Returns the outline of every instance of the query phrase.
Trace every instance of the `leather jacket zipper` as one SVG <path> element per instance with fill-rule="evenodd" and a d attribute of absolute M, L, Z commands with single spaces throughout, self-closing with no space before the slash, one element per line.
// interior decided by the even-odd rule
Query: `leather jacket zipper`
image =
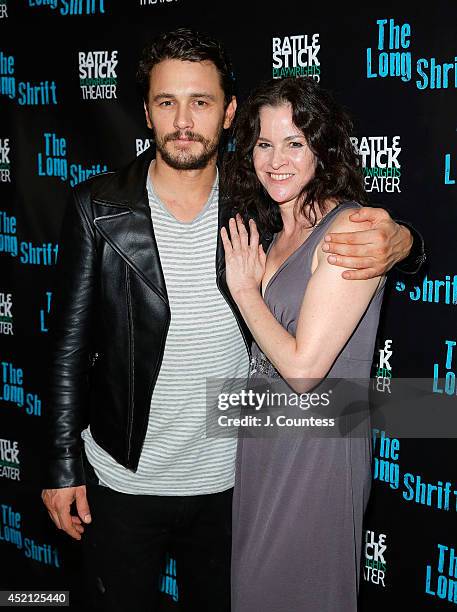
<path fill-rule="evenodd" d="M 225 294 L 222 290 L 220 284 L 220 275 L 222 274 L 222 270 L 216 271 L 216 285 L 219 291 L 229 306 L 234 316 L 244 341 L 247 351 L 249 357 L 251 357 L 251 348 L 248 343 L 246 338 L 245 333 L 239 321 L 237 314 L 234 309 L 232 305 Z"/>
<path fill-rule="evenodd" d="M 130 457 L 131 442 L 133 423 L 133 404 L 134 382 L 134 369 L 133 365 L 134 347 L 133 325 L 132 312 L 131 295 L 130 286 L 129 269 L 127 265 L 125 265 L 125 279 L 127 303 L 128 319 L 129 345 L 129 388 L 128 411 L 127 445 L 127 457 Z"/>

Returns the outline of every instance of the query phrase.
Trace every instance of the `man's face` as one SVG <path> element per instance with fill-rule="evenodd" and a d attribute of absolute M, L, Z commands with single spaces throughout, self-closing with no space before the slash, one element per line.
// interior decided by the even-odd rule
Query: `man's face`
<path fill-rule="evenodd" d="M 224 94 L 217 69 L 211 61 L 195 62 L 167 59 L 151 68 L 148 102 L 145 107 L 147 125 L 154 131 L 157 153 L 168 165 L 177 170 L 191 170 L 204 168 L 217 154 L 217 150 L 222 130 L 230 127 L 236 108 L 236 99 L 232 99 L 224 112 Z"/>

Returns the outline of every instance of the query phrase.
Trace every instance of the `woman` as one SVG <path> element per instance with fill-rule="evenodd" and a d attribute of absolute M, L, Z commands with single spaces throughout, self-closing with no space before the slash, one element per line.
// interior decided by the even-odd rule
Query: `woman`
<path fill-rule="evenodd" d="M 225 179 L 239 213 L 221 233 L 225 251 L 227 284 L 254 338 L 250 378 L 276 380 L 281 387 L 302 392 L 321 389 L 315 385 L 324 378 L 369 379 L 384 282 L 383 277 L 349 282 L 341 277 L 341 271 L 329 264 L 322 247 L 327 232 L 354 231 L 359 228 L 347 218 L 365 199 L 362 174 L 350 140 L 351 121 L 316 82 L 309 78 L 276 80 L 260 86 L 249 98 L 235 126 L 236 151 L 225 169 Z M 360 572 L 363 515 L 369 495 L 371 453 L 369 419 L 362 420 L 357 436 L 332 434 L 328 437 L 307 431 L 291 437 L 280 433 L 266 437 L 256 431 L 251 438 L 240 436 L 234 497 L 232 582 L 233 612 L 355 612 Z M 259 243 L 259 233 L 275 235 L 266 255 Z M 344 426 L 351 428 L 350 417 L 343 416 Z"/>

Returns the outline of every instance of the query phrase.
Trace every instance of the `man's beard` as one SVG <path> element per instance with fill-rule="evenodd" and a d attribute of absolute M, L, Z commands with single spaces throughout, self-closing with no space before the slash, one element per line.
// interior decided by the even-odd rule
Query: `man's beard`
<path fill-rule="evenodd" d="M 156 147 L 165 163 L 174 169 L 179 170 L 195 170 L 205 168 L 217 153 L 221 134 L 223 128 L 221 123 L 217 134 L 213 140 L 209 140 L 201 135 L 189 130 L 181 131 L 177 131 L 166 135 L 161 139 L 155 134 Z M 167 143 L 178 139 L 183 136 L 194 141 L 199 142 L 204 146 L 200 154 L 194 154 L 189 151 L 183 150 L 171 153 L 166 147 Z"/>

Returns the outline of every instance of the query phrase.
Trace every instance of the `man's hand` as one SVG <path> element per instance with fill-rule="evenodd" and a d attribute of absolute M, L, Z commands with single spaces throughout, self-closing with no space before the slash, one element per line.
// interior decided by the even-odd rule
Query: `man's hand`
<path fill-rule="evenodd" d="M 84 527 L 81 522 L 90 523 L 91 521 L 90 511 L 86 495 L 86 485 L 56 489 L 44 489 L 41 496 L 51 518 L 58 528 L 63 530 L 69 535 L 77 540 L 81 540 L 81 535 L 84 531 Z M 78 516 L 71 515 L 69 509 L 75 500 Z"/>
<path fill-rule="evenodd" d="M 385 274 L 399 261 L 407 257 L 411 249 L 413 240 L 409 230 L 393 221 L 388 212 L 381 208 L 363 207 L 350 215 L 349 219 L 354 222 L 371 222 L 371 229 L 359 231 L 340 233 L 333 233 L 326 235 L 322 249 L 330 254 L 328 258 L 329 263 L 346 268 L 353 268 L 343 272 L 342 276 L 347 279 L 354 280 L 364 280 Z"/>

